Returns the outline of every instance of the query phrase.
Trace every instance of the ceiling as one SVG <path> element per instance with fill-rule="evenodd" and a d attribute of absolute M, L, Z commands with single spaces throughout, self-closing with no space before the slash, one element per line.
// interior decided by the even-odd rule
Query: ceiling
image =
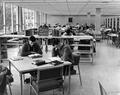
<path fill-rule="evenodd" d="M 35 10 L 44 12 L 48 14 L 55 15 L 85 15 L 89 12 L 93 15 L 95 15 L 96 8 L 101 8 L 101 14 L 108 15 L 112 15 L 114 14 L 119 15 L 120 13 L 120 0 L 3 0 L 3 2 L 9 3 L 13 3 L 13 4 L 21 6 L 25 8 L 33 9 Z"/>

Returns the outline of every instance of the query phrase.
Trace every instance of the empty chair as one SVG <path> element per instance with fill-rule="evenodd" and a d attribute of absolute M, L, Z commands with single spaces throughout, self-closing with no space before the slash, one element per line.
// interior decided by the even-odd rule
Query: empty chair
<path fill-rule="evenodd" d="M 57 66 L 47 69 L 39 70 L 38 68 L 37 72 L 37 76 L 31 76 L 30 89 L 30 91 L 31 91 L 31 87 L 33 89 L 36 94 L 37 95 L 39 95 L 40 92 L 42 92 L 56 89 L 61 88 L 63 89 L 62 92 L 63 90 L 63 95 L 64 93 L 64 89 L 63 84 L 64 83 L 63 78 L 63 66 Z M 30 95 L 31 95 L 31 92 L 30 93 Z"/>

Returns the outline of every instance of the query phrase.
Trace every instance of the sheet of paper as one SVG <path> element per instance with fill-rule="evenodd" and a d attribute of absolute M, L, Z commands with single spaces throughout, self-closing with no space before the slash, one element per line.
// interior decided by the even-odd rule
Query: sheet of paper
<path fill-rule="evenodd" d="M 24 59 L 20 56 L 16 56 L 9 59 L 12 59 L 14 61 L 22 60 Z"/>

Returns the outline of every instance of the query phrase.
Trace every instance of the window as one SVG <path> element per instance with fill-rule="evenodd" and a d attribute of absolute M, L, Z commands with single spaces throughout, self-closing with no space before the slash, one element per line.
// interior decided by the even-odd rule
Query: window
<path fill-rule="evenodd" d="M 6 33 L 9 34 L 11 33 L 11 4 L 7 4 L 5 5 L 6 11 L 5 15 L 6 14 L 5 16 L 7 17 L 5 17 L 6 27 Z"/>
<path fill-rule="evenodd" d="M 71 17 L 69 17 L 68 20 L 69 23 L 72 23 L 73 22 L 73 18 Z"/>
<path fill-rule="evenodd" d="M 3 6 L 1 2 L 0 5 L 0 34 L 1 34 L 5 33 L 3 31 Z"/>

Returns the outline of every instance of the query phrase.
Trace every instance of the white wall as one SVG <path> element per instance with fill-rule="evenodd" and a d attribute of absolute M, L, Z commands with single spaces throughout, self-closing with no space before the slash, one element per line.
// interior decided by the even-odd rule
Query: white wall
<path fill-rule="evenodd" d="M 61 23 L 59 24 L 63 25 L 68 23 L 68 19 L 69 17 L 73 17 L 73 23 L 71 24 L 75 25 L 77 23 L 83 24 L 87 23 L 87 15 L 73 16 L 58 16 L 60 15 L 57 16 L 53 15 L 55 16 L 51 15 L 47 15 L 47 24 L 55 25 L 57 23 Z M 91 16 L 91 18 L 90 23 L 95 24 L 95 16 Z"/>
<path fill-rule="evenodd" d="M 70 16 L 60 16 L 58 15 L 59 16 L 55 15 L 57 16 L 53 15 L 47 15 L 47 24 L 55 25 L 57 23 L 61 23 L 59 24 L 63 25 L 68 23 L 68 19 Z M 79 15 L 81 16 L 71 16 L 72 17 L 73 17 L 73 23 L 71 24 L 75 25 L 77 23 L 84 24 L 88 22 L 87 19 L 88 21 L 87 15 Z M 120 16 L 118 15 L 102 15 L 101 18 L 101 24 L 104 24 L 105 19 L 108 18 L 118 18 L 119 17 L 120 19 Z M 90 23 L 95 24 L 95 15 L 91 15 L 90 19 L 91 17 L 90 22 Z"/>

